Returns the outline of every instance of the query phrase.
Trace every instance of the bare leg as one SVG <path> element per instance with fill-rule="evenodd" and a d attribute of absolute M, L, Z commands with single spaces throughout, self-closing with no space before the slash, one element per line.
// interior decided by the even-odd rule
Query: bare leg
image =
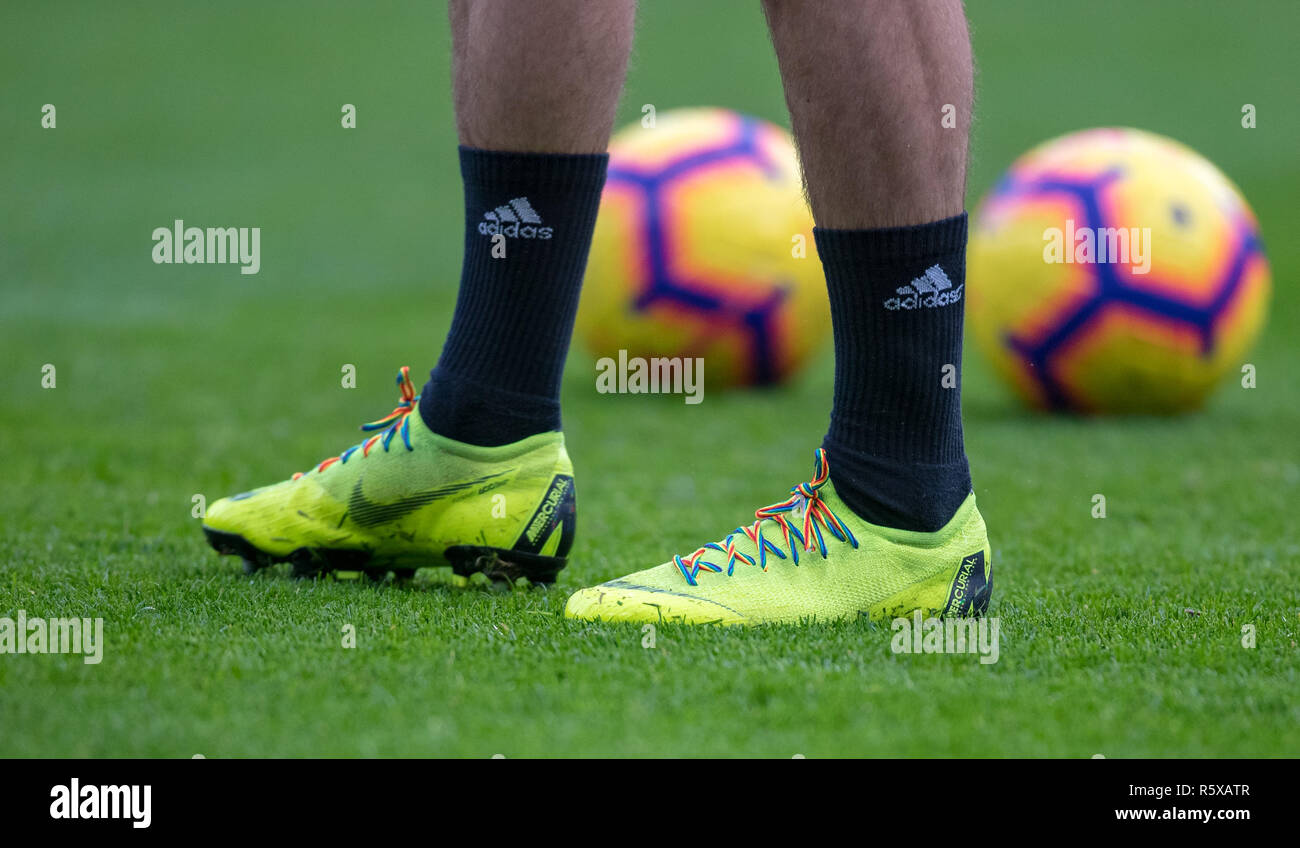
<path fill-rule="evenodd" d="M 451 0 L 449 8 L 453 38 L 454 101 L 460 143 L 482 149 L 529 152 L 604 153 L 611 132 L 617 101 L 623 87 L 634 28 L 635 0 L 551 0 L 541 3 L 518 0 Z"/>
<path fill-rule="evenodd" d="M 607 166 L 606 150 L 630 52 L 635 12 L 634 0 L 450 0 L 449 9 L 453 39 L 453 84 L 461 171 L 465 188 L 466 242 L 457 304 L 441 355 L 420 400 L 424 423 L 438 435 L 480 446 L 504 445 L 538 433 L 560 430 L 560 383 Z"/>
<path fill-rule="evenodd" d="M 964 182 L 973 85 L 972 56 L 960 0 L 846 0 L 816 4 L 765 0 L 765 8 L 781 70 L 809 197 L 818 227 L 816 237 L 830 296 L 836 358 L 834 405 L 825 442 L 832 483 L 845 502 L 872 523 L 918 531 L 935 531 L 943 527 L 972 493 L 961 422 L 960 385 L 966 232 Z"/>
<path fill-rule="evenodd" d="M 855 2 L 811 3 L 765 0 L 764 6 L 778 58 L 811 203 L 819 227 L 847 229 L 917 224 L 959 214 L 963 210 L 967 147 L 973 92 L 971 48 L 961 0 L 859 0 Z"/>
<path fill-rule="evenodd" d="M 913 612 L 957 617 L 985 612 L 991 593 L 991 550 L 975 503 L 963 443 L 960 407 L 960 374 L 966 221 L 963 211 L 965 156 L 972 92 L 971 56 L 961 4 L 955 0 L 838 0 L 822 2 L 765 1 L 817 227 L 814 234 L 827 280 L 835 345 L 834 408 L 812 480 L 794 489 L 805 535 L 796 540 L 762 511 L 758 523 L 654 569 L 577 593 L 566 603 L 566 616 L 607 621 L 730 623 L 904 617 Z M 783 537 L 793 555 L 802 541 L 816 564 L 797 567 L 774 540 Z M 924 540 L 880 528 L 928 534 Z M 956 124 L 945 128 L 946 103 Z"/>

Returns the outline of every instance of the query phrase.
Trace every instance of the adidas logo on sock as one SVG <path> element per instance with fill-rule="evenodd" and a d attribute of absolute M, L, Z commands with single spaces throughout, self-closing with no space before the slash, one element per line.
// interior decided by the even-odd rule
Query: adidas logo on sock
<path fill-rule="evenodd" d="M 909 285 L 898 288 L 895 293 L 899 296 L 887 298 L 883 303 L 887 310 L 911 310 L 919 308 L 935 308 L 955 303 L 961 299 L 964 286 L 953 287 L 952 282 L 939 265 L 935 264 L 930 267 L 919 277 L 911 281 Z"/>
<path fill-rule="evenodd" d="M 526 197 L 518 197 L 484 214 L 484 220 L 477 225 L 478 233 L 485 235 L 501 234 L 511 238 L 538 239 L 551 239 L 554 228 L 538 226 L 543 220 L 533 208 Z"/>

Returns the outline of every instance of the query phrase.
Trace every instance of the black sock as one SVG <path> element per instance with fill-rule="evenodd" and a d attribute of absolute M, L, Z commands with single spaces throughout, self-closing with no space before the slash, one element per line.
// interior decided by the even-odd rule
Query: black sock
<path fill-rule="evenodd" d="M 836 492 L 855 513 L 873 524 L 929 532 L 944 526 L 972 490 L 963 442 L 960 391 L 967 221 L 964 215 L 916 226 L 861 230 L 815 229 L 816 244 L 826 273 L 831 309 L 836 363 L 832 420 L 824 443 Z"/>
<path fill-rule="evenodd" d="M 420 415 L 432 431 L 450 438 L 481 446 L 500 446 L 540 432 L 560 430 L 560 385 L 608 161 L 607 154 L 556 154 L 499 152 L 460 147 L 460 161 L 464 187 L 466 222 L 463 269 L 452 324 L 440 358 L 421 394 Z"/>

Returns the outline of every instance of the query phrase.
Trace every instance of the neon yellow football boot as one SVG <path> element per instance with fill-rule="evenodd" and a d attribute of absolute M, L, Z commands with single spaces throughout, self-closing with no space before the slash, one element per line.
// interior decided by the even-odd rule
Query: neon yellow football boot
<path fill-rule="evenodd" d="M 792 488 L 790 498 L 758 510 L 755 523 L 735 530 L 720 542 L 710 542 L 687 556 L 677 556 L 662 565 L 577 592 L 567 602 L 565 613 L 568 618 L 628 622 L 746 625 L 835 620 L 865 616 L 878 621 L 907 616 L 916 610 L 943 617 L 983 616 L 992 594 L 992 561 L 985 525 L 971 493 L 946 526 L 932 534 L 874 526 L 857 517 L 835 494 L 823 449 L 817 449 L 814 479 Z"/>
<path fill-rule="evenodd" d="M 299 577 L 331 571 L 359 571 L 380 579 L 390 571 L 405 576 L 424 566 L 449 566 L 463 577 L 481 571 L 494 579 L 511 580 L 526 576 L 533 583 L 551 583 L 564 564 L 575 530 L 575 493 L 572 467 L 560 432 L 538 434 L 505 446 L 479 447 L 451 440 L 429 431 L 417 411 L 418 400 L 406 366 L 397 377 L 402 399 L 390 415 L 361 429 L 375 433 L 363 442 L 286 481 L 219 500 L 208 508 L 202 528 L 218 553 L 241 555 L 250 571 L 288 560 Z"/>

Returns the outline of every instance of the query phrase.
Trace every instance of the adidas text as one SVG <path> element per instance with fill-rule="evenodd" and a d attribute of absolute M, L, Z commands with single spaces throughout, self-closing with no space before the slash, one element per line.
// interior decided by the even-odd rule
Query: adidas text
<path fill-rule="evenodd" d="M 953 287 L 952 282 L 939 265 L 935 264 L 908 285 L 896 289 L 896 296 L 884 300 L 885 308 L 892 311 L 942 307 L 961 300 L 964 285 Z"/>
<path fill-rule="evenodd" d="M 509 238 L 535 239 L 546 240 L 553 237 L 553 227 L 541 226 L 542 220 L 539 214 L 534 210 L 526 197 L 519 197 L 484 214 L 484 220 L 477 225 L 478 232 L 483 235 L 503 235 Z"/>

